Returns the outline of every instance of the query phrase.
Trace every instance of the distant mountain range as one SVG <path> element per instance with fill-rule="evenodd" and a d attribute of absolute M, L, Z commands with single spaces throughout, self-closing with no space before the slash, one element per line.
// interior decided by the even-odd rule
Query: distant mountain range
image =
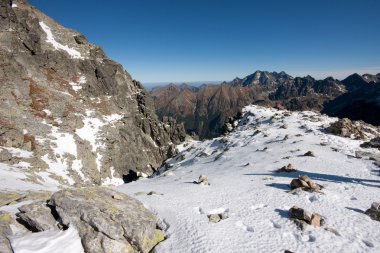
<path fill-rule="evenodd" d="M 367 74 L 362 75 L 354 74 L 341 81 L 331 77 L 321 80 L 317 80 L 310 76 L 302 77 L 293 77 L 284 72 L 257 71 L 243 78 L 236 78 L 232 81 L 219 84 L 205 84 L 198 87 L 187 84 L 169 84 L 163 87 L 154 88 L 151 92 L 157 113 L 159 117 L 170 116 L 176 118 L 178 122 L 183 122 L 188 133 L 197 135 L 202 139 L 220 135 L 223 130 L 223 126 L 228 118 L 234 116 L 245 106 L 252 103 L 267 106 L 273 106 L 276 101 L 280 102 L 283 107 L 290 110 L 316 110 L 333 116 L 346 117 L 356 120 L 362 120 L 375 125 L 380 125 L 380 110 L 380 74 L 375 75 Z"/>
<path fill-rule="evenodd" d="M 144 82 L 143 85 L 145 89 L 149 91 L 155 89 L 155 88 L 165 86 L 170 84 L 174 84 L 178 85 L 185 84 L 190 85 L 196 87 L 198 87 L 205 84 L 219 84 L 223 82 L 221 81 L 193 81 L 191 82 Z"/>

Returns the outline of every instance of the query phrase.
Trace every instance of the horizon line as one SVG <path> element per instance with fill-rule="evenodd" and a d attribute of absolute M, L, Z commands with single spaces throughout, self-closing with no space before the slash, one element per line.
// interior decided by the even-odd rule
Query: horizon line
<path fill-rule="evenodd" d="M 257 70 L 249 74 L 242 77 L 237 76 L 228 80 L 210 80 L 206 81 L 202 80 L 198 81 L 143 81 L 139 80 L 142 84 L 146 84 L 150 85 L 155 84 L 159 84 L 163 85 L 172 83 L 176 84 L 202 83 L 207 84 L 220 84 L 224 82 L 228 82 L 238 78 L 242 79 L 259 71 L 260 72 L 279 73 L 284 72 L 294 78 L 298 77 L 303 78 L 310 76 L 317 80 L 323 80 L 331 77 L 332 78 L 340 81 L 354 74 L 364 75 L 366 74 L 375 75 L 380 74 L 380 67 L 374 67 L 370 68 L 366 68 L 361 70 L 352 71 L 348 70 L 338 70 L 330 72 L 330 75 L 325 74 L 323 75 L 322 72 L 325 73 L 324 71 L 298 72 L 304 74 L 298 74 L 294 75 L 284 70 L 280 71 L 270 71 L 266 70 L 262 71 L 261 70 Z M 322 75 L 325 76 L 323 77 L 314 77 Z M 334 77 L 333 73 L 335 73 L 335 76 L 341 76 L 339 77 Z"/>

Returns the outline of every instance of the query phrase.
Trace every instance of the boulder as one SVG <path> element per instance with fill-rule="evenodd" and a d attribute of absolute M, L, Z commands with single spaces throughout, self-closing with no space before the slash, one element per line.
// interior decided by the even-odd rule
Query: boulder
<path fill-rule="evenodd" d="M 380 150 L 380 137 L 375 137 L 377 138 L 374 138 L 367 142 L 362 143 L 360 146 L 364 148 L 375 148 Z"/>
<path fill-rule="evenodd" d="M 39 232 L 49 230 L 58 229 L 56 220 L 52 214 L 53 210 L 47 206 L 45 202 L 35 202 L 31 204 L 24 205 L 18 208 L 21 213 L 18 214 L 19 220 L 23 223 L 27 225 L 31 231 L 35 232 Z"/>
<path fill-rule="evenodd" d="M 315 157 L 314 153 L 311 151 L 309 151 L 305 153 L 304 156 L 308 156 Z"/>
<path fill-rule="evenodd" d="M 283 166 L 283 167 L 277 170 L 277 172 L 292 172 L 296 171 L 296 170 L 292 164 L 288 164 L 287 166 Z"/>
<path fill-rule="evenodd" d="M 298 228 L 302 230 L 304 230 L 305 229 L 307 225 L 311 225 L 315 227 L 319 227 L 325 224 L 325 220 L 321 215 L 314 213 L 312 214 L 304 209 L 300 208 L 296 206 L 293 206 L 289 211 L 289 217 L 294 221 Z"/>
<path fill-rule="evenodd" d="M 305 210 L 296 206 L 294 206 L 289 210 L 289 214 L 290 218 L 292 218 L 305 221 L 309 223 L 311 221 L 312 215 L 312 214 Z"/>
<path fill-rule="evenodd" d="M 57 192 L 53 194 L 49 202 L 50 205 L 54 206 L 63 226 L 73 226 L 77 229 L 82 241 L 85 252 L 141 252 L 145 253 L 150 252 L 155 245 L 164 239 L 164 235 L 162 231 L 157 228 L 157 219 L 153 213 L 145 208 L 141 202 L 126 195 L 103 187 L 90 187 L 86 188 L 66 189 Z M 115 194 L 122 197 L 114 198 Z"/>
<path fill-rule="evenodd" d="M 210 185 L 208 181 L 208 178 L 204 175 L 200 175 L 198 179 L 199 180 L 192 182 L 195 184 L 206 185 Z"/>
<path fill-rule="evenodd" d="M 321 225 L 321 217 L 319 215 L 315 214 L 313 214 L 310 221 L 310 225 L 311 225 L 315 227 L 320 227 Z"/>
<path fill-rule="evenodd" d="M 299 176 L 299 178 L 291 180 L 290 187 L 293 191 L 292 192 L 295 190 L 301 189 L 303 190 L 322 193 L 324 193 L 320 190 L 324 188 L 323 186 L 316 183 L 311 180 L 308 176 L 304 175 L 303 176 Z"/>
<path fill-rule="evenodd" d="M 372 219 L 378 221 L 380 221 L 380 203 L 376 202 L 373 202 L 370 209 L 366 210 L 365 213 L 367 215 Z"/>
<path fill-rule="evenodd" d="M 209 222 L 212 223 L 218 223 L 221 219 L 219 215 L 217 214 L 210 214 L 209 216 L 208 214 Z"/>
<path fill-rule="evenodd" d="M 222 220 L 229 218 L 228 212 L 226 211 L 225 211 L 221 213 L 210 214 L 206 216 L 209 218 L 209 222 L 212 223 L 217 223 L 221 221 Z"/>

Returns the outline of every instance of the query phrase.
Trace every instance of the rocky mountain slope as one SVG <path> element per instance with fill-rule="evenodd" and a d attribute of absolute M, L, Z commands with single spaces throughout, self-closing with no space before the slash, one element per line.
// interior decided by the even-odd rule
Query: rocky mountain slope
<path fill-rule="evenodd" d="M 357 75 L 353 75 L 342 81 L 347 87 L 351 87 L 350 91 L 338 97 L 325 105 L 323 112 L 329 115 L 343 118 L 346 117 L 355 120 L 362 120 L 371 124 L 380 125 L 380 78 L 379 80 L 380 75 L 369 75 L 367 74 L 362 77 Z"/>
<path fill-rule="evenodd" d="M 235 125 L 235 130 L 224 136 L 210 140 L 188 142 L 180 146 L 181 152 L 175 157 L 167 161 L 154 178 L 144 179 L 120 186 L 118 190 L 136 197 L 152 210 L 163 220 L 165 233 L 169 237 L 155 248 L 156 252 L 336 252 L 379 252 L 380 248 L 379 236 L 380 214 L 379 202 L 380 186 L 380 144 L 379 140 L 380 128 L 359 122 L 328 117 L 317 112 L 294 112 L 263 107 L 252 105 L 244 108 L 242 118 Z"/>
<path fill-rule="evenodd" d="M 0 11 L 0 79 L 1 83 L 0 100 L 0 169 L 2 186 L 11 189 L 20 180 L 28 181 L 26 188 L 37 188 L 41 185 L 55 187 L 59 185 L 121 183 L 123 177 L 133 171 L 150 175 L 167 158 L 175 153 L 175 145 L 184 140 L 185 134 L 182 126 L 167 117 L 164 122 L 158 120 L 153 108 L 153 102 L 140 83 L 136 81 L 125 71 L 121 65 L 107 58 L 101 48 L 88 42 L 84 36 L 73 30 L 64 28 L 23 0 L 1 0 Z"/>
<path fill-rule="evenodd" d="M 276 73 L 278 72 L 256 71 L 256 72 L 243 78 L 237 78 L 229 82 L 225 82 L 220 85 L 204 85 L 196 89 L 187 88 L 186 90 L 178 89 L 173 85 L 156 89 L 151 92 L 156 108 L 157 114 L 161 117 L 169 115 L 184 123 L 188 133 L 194 132 L 202 138 L 218 136 L 224 129 L 224 124 L 229 117 L 233 117 L 240 111 L 242 107 L 251 103 L 262 105 L 274 106 L 275 102 L 279 101 L 282 106 L 290 110 L 313 110 L 320 111 L 324 109 L 327 103 L 344 94 L 350 94 L 359 88 L 373 81 L 377 81 L 379 75 L 354 75 L 349 77 L 342 82 L 330 77 L 323 80 L 316 80 L 309 76 L 301 78 L 299 77 L 294 78 L 284 72 Z M 348 113 L 345 116 L 351 117 L 349 108 L 344 111 Z M 361 116 L 352 118 L 367 120 L 368 117 L 359 118 Z M 373 120 L 368 122 L 375 124 Z"/>

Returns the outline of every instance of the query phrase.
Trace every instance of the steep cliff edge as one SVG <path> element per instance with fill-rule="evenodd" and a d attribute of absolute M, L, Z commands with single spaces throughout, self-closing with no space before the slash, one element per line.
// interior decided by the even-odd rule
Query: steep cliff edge
<path fill-rule="evenodd" d="M 95 184 L 117 183 L 132 170 L 150 175 L 169 156 L 175 153 L 175 146 L 185 138 L 184 127 L 169 119 L 164 122 L 160 122 L 154 112 L 152 100 L 139 82 L 133 80 L 121 65 L 107 58 L 101 48 L 90 43 L 79 32 L 64 28 L 23 0 L 0 0 L 0 7 L 0 153 L 1 176 L 8 179 L 4 186 L 12 189 L 12 178 L 21 179 L 34 184 L 52 185 Z"/>

